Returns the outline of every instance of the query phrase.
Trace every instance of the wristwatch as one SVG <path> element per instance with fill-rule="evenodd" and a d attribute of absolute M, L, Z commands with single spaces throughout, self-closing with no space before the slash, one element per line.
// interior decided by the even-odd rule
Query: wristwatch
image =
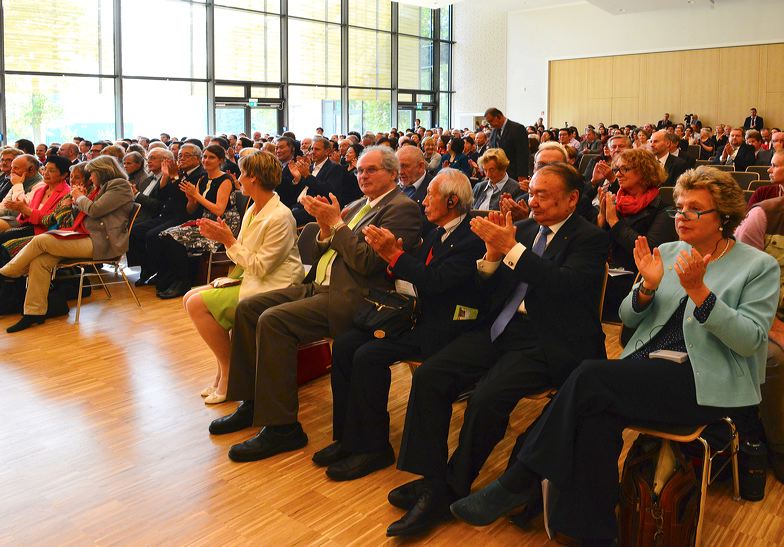
<path fill-rule="evenodd" d="M 346 223 L 341 220 L 341 221 L 330 227 L 330 237 L 333 237 L 338 230 L 342 227 L 346 225 Z"/>
<path fill-rule="evenodd" d="M 646 296 L 652 296 L 656 293 L 656 289 L 649 289 L 644 286 L 644 283 L 640 283 L 639 288 L 639 293 L 642 294 Z"/>

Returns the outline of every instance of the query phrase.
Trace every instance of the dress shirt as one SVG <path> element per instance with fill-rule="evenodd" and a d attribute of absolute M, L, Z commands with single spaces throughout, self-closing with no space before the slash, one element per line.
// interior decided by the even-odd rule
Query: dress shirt
<path fill-rule="evenodd" d="M 317 176 L 320 171 L 324 165 L 328 160 L 328 158 L 327 158 L 318 164 L 314 164 L 314 167 L 312 171 L 312 174 L 314 177 Z"/>
<path fill-rule="evenodd" d="M 163 172 L 154 175 L 154 180 L 149 183 L 145 188 L 142 193 L 146 196 L 150 196 L 150 195 L 159 184 Z"/>
<path fill-rule="evenodd" d="M 419 189 L 425 178 L 427 174 L 426 170 L 419 179 L 412 184 L 410 186 L 414 188 L 414 194 Z M 407 186 L 401 183 L 400 186 L 401 190 L 402 190 Z"/>
<path fill-rule="evenodd" d="M 477 269 L 480 276 L 485 279 L 490 277 L 498 268 L 502 262 L 511 269 L 514 270 L 523 253 L 527 250 L 526 246 L 519 242 L 505 255 L 501 261 L 488 261 L 483 258 L 477 260 Z M 563 220 L 549 227 L 551 231 L 547 236 L 547 247 L 551 243 L 556 234 L 572 215 L 572 213 Z M 524 299 L 517 310 L 521 313 L 526 314 L 525 303 Z M 538 234 L 534 242 L 535 243 L 539 236 Z"/>
<path fill-rule="evenodd" d="M 476 209 L 484 210 L 489 208 L 490 201 L 494 195 L 500 192 L 509 179 L 508 173 L 505 173 L 503 178 L 498 183 L 494 183 L 488 179 L 488 186 L 485 191 L 485 195 L 479 203 L 475 205 Z"/>

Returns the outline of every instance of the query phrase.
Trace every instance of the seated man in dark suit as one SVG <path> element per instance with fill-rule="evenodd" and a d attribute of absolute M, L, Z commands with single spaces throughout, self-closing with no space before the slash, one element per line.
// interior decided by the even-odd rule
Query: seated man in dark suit
<path fill-rule="evenodd" d="M 173 154 L 168 150 L 160 148 L 155 148 L 148 152 L 147 159 L 147 166 L 149 170 L 149 175 L 142 180 L 138 186 L 132 188 L 134 192 L 134 201 L 140 204 L 141 208 L 137 216 L 136 222 L 141 222 L 155 217 L 160 213 L 161 202 L 159 198 L 160 186 L 160 182 L 163 176 L 162 166 L 164 161 L 168 160 L 173 161 Z"/>
<path fill-rule="evenodd" d="M 663 186 L 674 186 L 675 182 L 680 175 L 688 169 L 688 164 L 685 160 L 674 155 L 670 151 L 672 148 L 673 144 L 677 145 L 678 139 L 673 133 L 669 133 L 665 130 L 656 131 L 651 137 L 650 142 L 651 151 L 662 165 L 667 173 L 668 177 Z"/>
<path fill-rule="evenodd" d="M 760 131 L 764 126 L 764 122 L 763 118 L 757 115 L 757 108 L 750 108 L 750 115 L 745 120 L 743 126 L 743 130 L 756 129 L 754 130 Z"/>
<path fill-rule="evenodd" d="M 745 137 L 746 143 L 754 149 L 755 159 L 752 165 L 765 166 L 769 166 L 774 152 L 774 149 L 766 150 L 763 147 L 763 141 L 761 133 L 756 130 L 752 129 L 747 131 Z"/>
<path fill-rule="evenodd" d="M 482 210 L 499 210 L 502 194 L 510 194 L 513 199 L 518 200 L 523 194 L 517 180 L 508 175 L 507 170 L 509 166 L 509 161 L 504 151 L 499 148 L 489 148 L 479 160 L 479 164 L 486 174 L 486 179 L 477 184 L 473 189 L 474 208 Z"/>
<path fill-rule="evenodd" d="M 427 172 L 427 164 L 424 158 L 423 152 L 418 148 L 414 146 L 401 146 L 396 153 L 398 159 L 400 163 L 399 184 L 403 193 L 417 203 L 424 214 L 424 206 L 423 202 L 428 193 L 428 188 L 434 176 Z M 433 229 L 434 225 L 425 219 L 422 225 L 422 230 L 421 234 L 423 237 Z"/>
<path fill-rule="evenodd" d="M 282 167 L 282 172 L 281 181 L 275 191 L 279 195 L 281 202 L 292 210 L 296 207 L 302 207 L 297 204 L 297 199 L 304 186 L 298 184 L 294 184 L 292 174 L 289 168 L 289 164 L 295 160 L 296 146 L 294 139 L 284 136 L 280 136 L 275 143 L 275 154 Z"/>
<path fill-rule="evenodd" d="M 439 172 L 430 184 L 425 202 L 425 213 L 429 222 L 439 227 L 425 237 L 423 244 L 410 253 L 404 252 L 395 235 L 387 229 L 368 226 L 364 231 L 367 242 L 388 265 L 388 272 L 397 278 L 413 284 L 421 313 L 415 328 L 394 339 L 374 339 L 372 333 L 355 328 L 338 337 L 333 344 L 332 388 L 333 398 L 333 443 L 315 454 L 312 461 L 320 466 L 327 466 L 326 475 L 334 480 L 353 480 L 394 463 L 395 455 L 389 443 L 389 418 L 387 407 L 390 378 L 389 366 L 398 360 L 428 357 L 475 324 L 479 313 L 480 300 L 475 284 L 476 260 L 484 254 L 484 244 L 470 229 L 470 212 L 472 201 L 470 182 L 462 172 L 448 168 Z"/>
<path fill-rule="evenodd" d="M 612 170 L 612 162 L 625 150 L 632 148 L 631 140 L 620 132 L 609 138 L 602 155 L 591 159 L 586 168 L 583 174 L 586 181 L 586 185 L 584 193 L 584 198 L 588 198 L 591 202 L 596 198 L 595 205 L 598 209 L 599 204 L 598 199 L 598 189 L 603 186 L 607 185 L 611 192 L 616 193 L 618 188 L 617 179 L 617 175 Z"/>
<path fill-rule="evenodd" d="M 228 456 L 234 461 L 254 461 L 303 447 L 308 440 L 297 419 L 298 405 L 296 373 L 298 345 L 340 335 L 351 327 L 356 310 L 367 288 L 390 289 L 391 282 L 386 275 L 386 264 L 364 240 L 361 230 L 370 224 L 387 229 L 403 241 L 403 248 L 410 249 L 418 242 L 421 218 L 419 207 L 399 191 L 396 183 L 399 165 L 393 151 L 385 147 L 369 147 L 358 160 L 359 185 L 366 197 L 349 204 L 342 216 L 340 206 L 332 192 L 328 198 L 305 196 L 302 201 L 307 212 L 316 218 L 320 231 L 310 243 L 312 254 L 317 260 L 303 283 L 245 298 L 237 306 L 233 333 L 227 399 L 242 401 L 233 414 L 213 421 L 209 428 L 212 434 L 231 433 L 254 425 L 261 428 L 256 436 L 231 448 Z M 314 147 L 325 143 L 316 141 Z"/>
<path fill-rule="evenodd" d="M 665 129 L 673 125 L 673 123 L 670 119 L 670 115 L 669 113 L 665 113 L 663 119 L 658 121 L 656 128 L 658 130 Z"/>
<path fill-rule="evenodd" d="M 159 182 L 158 198 L 160 202 L 160 208 L 157 215 L 144 221 L 135 223 L 130 235 L 127 257 L 129 265 L 141 265 L 141 272 L 135 285 L 139 286 L 149 283 L 152 276 L 157 274 L 161 249 L 159 233 L 164 230 L 189 220 L 190 216 L 186 209 L 187 198 L 178 186 L 181 179 L 196 185 L 205 173 L 201 163 L 201 149 L 194 144 L 184 144 L 179 148 L 176 165 L 170 158 L 164 161 L 162 169 L 163 173 Z"/>
<path fill-rule="evenodd" d="M 717 148 L 717 152 L 710 163 L 725 165 L 733 165 L 735 171 L 745 171 L 748 166 L 753 165 L 756 158 L 753 147 L 744 142 L 744 131 L 738 127 L 730 131 L 728 143 L 721 149 Z"/>
<path fill-rule="evenodd" d="M 345 169 L 339 165 L 329 160 L 329 156 L 332 151 L 332 144 L 327 138 L 317 136 L 313 138 L 313 143 L 311 147 L 310 159 L 304 156 L 296 158 L 296 160 L 287 164 L 292 176 L 292 183 L 299 186 L 301 193 L 303 186 L 307 186 L 307 195 L 313 197 L 317 196 L 326 197 L 331 193 L 337 196 L 341 196 L 341 191 Z M 291 208 L 298 225 L 302 225 L 314 219 L 302 206 L 296 206 Z"/>
<path fill-rule="evenodd" d="M 421 365 L 413 377 L 399 459 L 397 468 L 425 477 L 390 491 L 389 502 L 408 511 L 387 529 L 388 536 L 409 536 L 425 532 L 449 516 L 449 502 L 470 492 L 471 485 L 496 444 L 503 438 L 511 412 L 522 397 L 558 386 L 586 356 L 605 356 L 604 339 L 598 311 L 608 245 L 607 234 L 575 213 L 584 181 L 574 168 L 565 164 L 551 164 L 536 171 L 530 185 L 532 218 L 516 224 L 494 212 L 487 218 L 473 218 L 471 229 L 485 241 L 486 254 L 476 263 L 484 300 L 488 302 L 488 312 L 477 328 L 459 337 Z M 459 444 L 452 457 L 448 458 L 448 438 L 452 405 L 457 396 L 476 385 L 465 413 Z"/>

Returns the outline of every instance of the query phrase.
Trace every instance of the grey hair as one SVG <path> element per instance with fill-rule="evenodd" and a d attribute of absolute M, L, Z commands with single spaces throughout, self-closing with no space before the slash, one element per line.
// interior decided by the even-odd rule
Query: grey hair
<path fill-rule="evenodd" d="M 149 152 L 155 149 L 161 149 L 168 150 L 167 146 L 162 142 L 161 141 L 157 141 L 155 142 L 151 142 L 148 147 L 148 154 L 150 153 Z"/>
<path fill-rule="evenodd" d="M 617 133 L 608 138 L 607 143 L 608 147 L 610 142 L 610 141 L 616 139 L 624 139 L 627 146 L 629 147 L 633 146 L 630 138 L 622 133 Z"/>
<path fill-rule="evenodd" d="M 145 162 L 145 158 L 141 153 L 137 152 L 129 152 L 125 155 L 124 159 L 129 159 L 134 163 L 138 165 L 144 166 Z"/>
<path fill-rule="evenodd" d="M 173 153 L 169 149 L 164 146 L 160 147 L 152 147 L 152 144 L 158 144 L 156 143 L 151 143 L 151 147 L 148 151 L 147 158 L 153 156 L 153 154 L 160 155 L 164 156 L 164 159 L 173 161 L 175 158 Z"/>
<path fill-rule="evenodd" d="M 394 150 L 389 147 L 383 145 L 379 146 L 372 146 L 366 147 L 360 157 L 367 155 L 370 152 L 379 152 L 382 156 L 382 168 L 387 171 L 395 173 L 399 173 L 399 162 Z"/>
<path fill-rule="evenodd" d="M 103 155 L 89 161 L 85 169 L 86 173 L 89 175 L 95 174 L 97 176 L 99 185 L 103 185 L 107 182 L 114 179 L 128 179 L 127 175 L 116 158 L 110 155 Z"/>
<path fill-rule="evenodd" d="M 567 161 L 568 157 L 568 153 L 565 147 L 561 143 L 553 141 L 547 141 L 540 144 L 536 153 L 535 157 L 539 155 L 541 151 L 552 149 L 560 151 L 563 155 L 563 161 Z"/>
<path fill-rule="evenodd" d="M 462 171 L 452 168 L 445 168 L 440 170 L 432 182 L 439 181 L 438 189 L 439 193 L 442 197 L 447 198 L 451 195 L 455 196 L 458 201 L 455 207 L 456 211 L 461 214 L 466 214 L 471 210 L 473 203 L 473 194 L 471 185 L 469 179 Z"/>
<path fill-rule="evenodd" d="M 197 146 L 194 144 L 189 143 L 185 143 L 180 146 L 180 150 L 189 150 L 196 154 L 197 155 L 200 160 L 202 156 L 202 149 Z"/>

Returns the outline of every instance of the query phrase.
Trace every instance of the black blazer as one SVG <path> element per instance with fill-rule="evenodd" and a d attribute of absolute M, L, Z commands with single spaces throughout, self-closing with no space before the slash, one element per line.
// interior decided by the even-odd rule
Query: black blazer
<path fill-rule="evenodd" d="M 280 184 L 276 187 L 275 191 L 278 195 L 282 203 L 291 209 L 297 206 L 296 200 L 303 187 L 301 184 L 294 184 L 292 175 L 288 163 L 282 168 L 281 180 Z"/>
<path fill-rule="evenodd" d="M 775 151 L 772 147 L 770 150 L 766 150 L 760 149 L 756 154 L 755 160 L 752 165 L 761 166 L 769 166 L 771 163 L 772 157 Z"/>
<path fill-rule="evenodd" d="M 480 279 L 480 285 L 489 301 L 488 312 L 483 316 L 488 327 L 494 321 L 521 281 L 530 283 L 525 299 L 527 313 L 541 342 L 541 347 L 552 370 L 554 384 L 560 385 L 577 365 L 585 359 L 606 357 L 604 338 L 598 311 L 609 243 L 607 233 L 574 213 L 555 235 L 541 257 L 530 251 L 540 227 L 532 218 L 517 223 L 517 240 L 527 247 L 513 270 L 503 264 L 486 280 Z"/>
<path fill-rule="evenodd" d="M 740 146 L 733 163 L 735 171 L 745 171 L 746 167 L 754 164 L 756 160 L 756 155 L 753 147 L 744 142 Z M 717 153 L 713 158 L 711 164 L 722 164 L 721 157 L 723 151 L 723 147 L 719 149 L 717 145 Z"/>
<path fill-rule="evenodd" d="M 667 173 L 668 177 L 663 186 L 674 186 L 679 176 L 689 168 L 688 162 L 684 159 L 678 156 L 674 156 L 670 153 L 664 165 L 665 170 Z"/>
<path fill-rule="evenodd" d="M 491 146 L 502 148 L 510 162 L 507 172 L 510 178 L 516 181 L 518 177 L 526 177 L 530 175 L 529 171 L 529 160 L 530 154 L 528 137 L 526 129 L 520 124 L 508 119 L 502 135 L 499 136 L 500 129 L 493 129 L 490 136 L 490 140 Z"/>
<path fill-rule="evenodd" d="M 431 181 L 433 180 L 434 176 L 426 172 L 425 177 L 417 190 L 414 194 L 411 199 L 414 201 L 424 210 L 423 201 L 427 195 L 428 188 Z"/>
<path fill-rule="evenodd" d="M 178 220 L 182 223 L 192 216 L 186 210 L 187 199 L 184 193 L 180 190 L 178 181 L 170 180 L 164 188 L 160 188 L 158 195 L 160 202 L 160 210 L 158 216 L 164 220 Z M 199 180 L 207 174 L 201 165 L 200 165 L 188 175 L 180 171 L 180 177 L 193 184 L 198 185 Z"/>
<path fill-rule="evenodd" d="M 756 115 L 753 126 L 751 120 L 752 120 L 751 116 L 745 118 L 743 126 L 743 130 L 755 129 L 760 132 L 764 126 L 763 118 Z"/>
<path fill-rule="evenodd" d="M 331 192 L 337 197 L 341 207 L 347 206 L 349 202 L 344 203 L 340 201 L 342 194 L 341 190 L 343 186 L 343 178 L 346 170 L 342 167 L 328 159 L 326 161 L 316 176 L 310 175 L 293 188 L 298 189 L 298 191 L 294 197 L 295 201 L 298 194 L 302 192 L 303 184 L 307 187 L 307 195 L 312 196 L 321 196 L 328 197 Z M 297 222 L 298 226 L 314 220 L 312 216 L 308 214 L 300 204 L 296 203 L 292 206 L 292 212 Z"/>
<path fill-rule="evenodd" d="M 138 187 L 139 192 L 134 199 L 135 202 L 140 204 L 141 208 L 137 216 L 136 222 L 141 221 L 156 217 L 159 213 L 161 208 L 161 200 L 159 199 L 160 187 L 159 182 L 155 181 L 155 175 L 150 175 Z M 155 184 L 155 186 L 147 196 L 144 192 L 150 184 Z"/>
<path fill-rule="evenodd" d="M 646 236 L 649 246 L 654 248 L 664 243 L 678 240 L 673 218 L 670 218 L 666 211 L 668 207 L 659 195 L 648 206 L 636 214 L 625 217 L 619 216 L 619 220 L 611 229 L 607 224 L 607 229 L 610 235 L 610 249 L 609 260 L 611 267 L 621 267 L 630 271 L 638 271 L 633 257 L 633 252 L 636 240 L 639 235 Z"/>
<path fill-rule="evenodd" d="M 422 245 L 412 252 L 402 254 L 391 270 L 396 277 L 410 282 L 416 286 L 421 314 L 414 329 L 424 356 L 431 356 L 460 334 L 477 325 L 477 320 L 454 320 L 457 305 L 480 310 L 482 300 L 475 286 L 476 262 L 485 253 L 485 244 L 470 229 L 470 214 L 464 219 L 445 241 L 433 247 L 440 236 L 439 231 L 433 230 L 426 237 Z M 433 248 L 433 256 L 430 263 L 426 265 L 426 258 Z"/>

